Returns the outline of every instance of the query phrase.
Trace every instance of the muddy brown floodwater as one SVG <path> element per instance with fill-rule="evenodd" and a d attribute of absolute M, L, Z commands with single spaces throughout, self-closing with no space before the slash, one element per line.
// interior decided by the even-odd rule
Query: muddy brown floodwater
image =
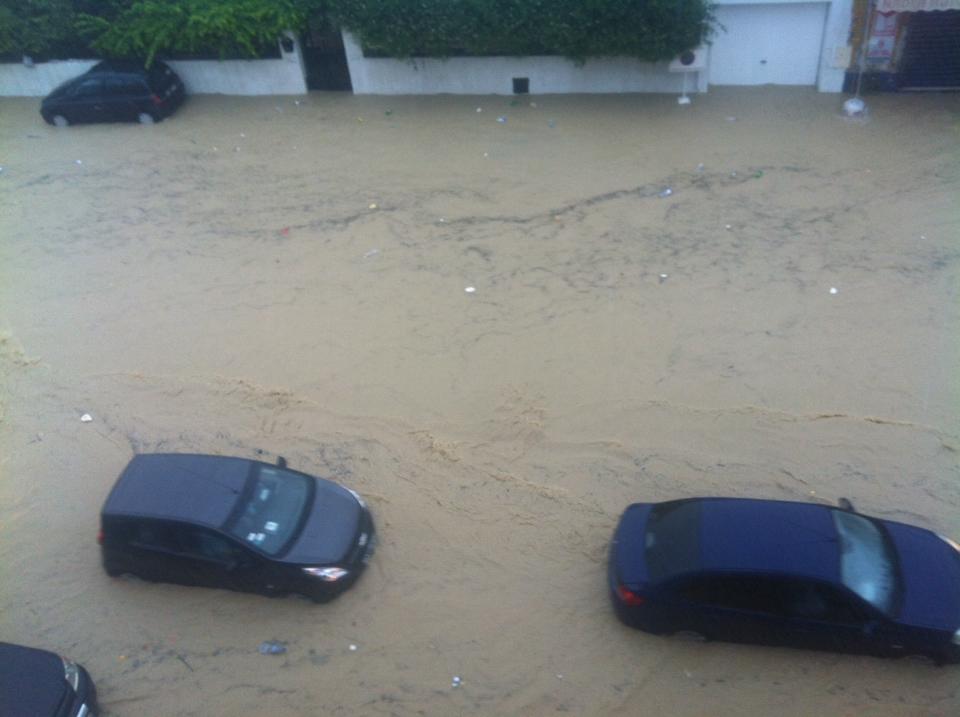
<path fill-rule="evenodd" d="M 604 581 L 605 551 L 617 517 L 627 503 L 707 494 L 826 501 L 849 495 L 864 512 L 960 535 L 960 303 L 960 96 L 908 95 L 869 98 L 870 120 L 855 123 L 840 116 L 841 97 L 803 89 L 716 90 L 683 108 L 668 96 L 500 98 L 366 98 L 312 93 L 307 99 L 194 97 L 174 118 L 155 126 L 46 127 L 32 99 L 0 103 L 0 371 L 3 387 L 0 505 L 0 638 L 72 654 L 92 671 L 108 716 L 539 715 L 955 716 L 960 713 L 960 672 L 914 662 L 721 644 L 689 644 L 625 629 L 610 614 Z M 188 451 L 287 457 L 293 467 L 339 480 L 369 497 L 383 540 L 367 575 L 330 605 L 107 578 L 98 566 L 98 509 L 119 472 L 135 451 Z M 283 656 L 260 656 L 257 645 L 268 638 L 289 643 Z"/>

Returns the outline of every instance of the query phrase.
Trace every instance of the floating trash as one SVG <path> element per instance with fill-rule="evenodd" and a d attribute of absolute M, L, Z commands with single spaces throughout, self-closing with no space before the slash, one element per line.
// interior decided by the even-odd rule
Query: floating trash
<path fill-rule="evenodd" d="M 265 641 L 260 644 L 258 650 L 261 655 L 275 655 L 284 654 L 287 650 L 285 643 L 273 640 Z"/>
<path fill-rule="evenodd" d="M 705 168 L 705 166 L 703 163 L 699 163 L 696 168 L 697 173 L 698 172 L 703 172 Z"/>
<path fill-rule="evenodd" d="M 93 418 L 89 413 L 85 413 L 80 417 L 80 421 L 85 423 L 92 422 Z"/>
<path fill-rule="evenodd" d="M 464 290 L 466 293 L 471 294 L 476 292 L 476 288 L 473 286 L 466 286 Z"/>
<path fill-rule="evenodd" d="M 244 138 L 246 137 L 245 133 L 240 133 L 239 137 Z"/>
<path fill-rule="evenodd" d="M 499 116 L 496 121 L 499 123 L 503 124 L 507 122 L 507 117 L 503 116 Z"/>
<path fill-rule="evenodd" d="M 349 650 L 352 651 L 357 651 L 358 647 L 356 644 L 350 644 L 349 646 Z"/>
<path fill-rule="evenodd" d="M 537 108 L 537 106 L 538 106 L 536 102 L 530 102 L 529 105 L 532 108 Z"/>
<path fill-rule="evenodd" d="M 732 230 L 732 225 L 728 224 L 726 224 L 725 227 L 726 230 Z"/>
<path fill-rule="evenodd" d="M 376 203 L 372 203 L 368 206 L 370 210 L 374 210 L 378 208 L 378 206 Z"/>
<path fill-rule="evenodd" d="M 453 688 L 457 688 L 462 684 L 462 680 L 460 676 L 454 676 L 452 679 L 451 683 L 451 687 Z"/>
<path fill-rule="evenodd" d="M 77 159 L 76 161 L 75 159 L 75 164 L 80 165 L 84 164 L 83 163 L 83 161 L 79 159 Z"/>
<path fill-rule="evenodd" d="M 837 294 L 838 293 L 838 289 L 836 287 L 832 287 L 829 289 L 829 293 L 833 295 Z"/>
<path fill-rule="evenodd" d="M 363 254 L 365 259 L 371 258 L 378 255 L 381 251 L 378 249 L 372 249 L 368 251 Z"/>
<path fill-rule="evenodd" d="M 670 196 L 674 193 L 673 192 L 672 188 L 668 187 L 659 192 L 658 196 L 662 198 L 665 198 Z"/>
<path fill-rule="evenodd" d="M 860 117 L 864 115 L 866 108 L 865 102 L 860 97 L 854 97 L 847 100 L 843 103 L 843 110 L 848 117 Z"/>
<path fill-rule="evenodd" d="M 477 113 L 481 113 L 483 111 L 482 107 L 477 107 L 476 110 Z"/>

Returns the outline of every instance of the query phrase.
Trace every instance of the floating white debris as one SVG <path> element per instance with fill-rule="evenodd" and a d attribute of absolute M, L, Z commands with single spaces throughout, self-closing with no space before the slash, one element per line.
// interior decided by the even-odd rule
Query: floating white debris
<path fill-rule="evenodd" d="M 243 138 L 247 137 L 246 136 L 245 133 L 240 133 L 240 137 Z"/>
<path fill-rule="evenodd" d="M 454 676 L 452 679 L 451 686 L 452 688 L 456 688 L 460 686 L 462 684 L 462 680 L 460 676 Z"/>
<path fill-rule="evenodd" d="M 726 230 L 730 230 L 732 229 L 732 225 L 728 224 L 726 224 L 725 227 Z"/>
<path fill-rule="evenodd" d="M 466 286 L 464 290 L 466 293 L 471 294 L 476 292 L 476 288 L 473 286 Z"/>
<path fill-rule="evenodd" d="M 77 159 L 76 161 L 75 159 L 75 164 L 80 165 L 84 164 L 83 163 L 83 161 L 79 159 Z"/>
<path fill-rule="evenodd" d="M 864 101 L 858 97 L 848 99 L 844 102 L 843 107 L 844 111 L 848 117 L 862 116 L 865 112 L 866 106 Z"/>
<path fill-rule="evenodd" d="M 349 646 L 349 650 L 352 651 L 357 651 L 358 647 L 356 644 L 350 644 Z"/>
<path fill-rule="evenodd" d="M 364 258 L 370 258 L 375 256 L 379 254 L 381 250 L 377 249 L 372 249 L 364 253 Z"/>
<path fill-rule="evenodd" d="M 483 111 L 482 107 L 477 107 L 476 110 L 477 113 L 481 113 Z"/>
<path fill-rule="evenodd" d="M 372 203 L 369 205 L 369 209 L 374 210 L 378 208 L 378 206 L 376 203 Z"/>
<path fill-rule="evenodd" d="M 832 287 L 829 289 L 829 293 L 832 294 L 836 294 L 838 293 L 838 289 L 836 287 Z"/>
<path fill-rule="evenodd" d="M 88 423 L 86 422 L 91 422 L 93 421 L 93 417 L 89 414 L 88 413 L 84 413 L 80 418 L 81 422 Z"/>
<path fill-rule="evenodd" d="M 668 187 L 659 192 L 658 196 L 662 198 L 665 198 L 670 196 L 674 193 L 673 192 L 672 188 Z"/>

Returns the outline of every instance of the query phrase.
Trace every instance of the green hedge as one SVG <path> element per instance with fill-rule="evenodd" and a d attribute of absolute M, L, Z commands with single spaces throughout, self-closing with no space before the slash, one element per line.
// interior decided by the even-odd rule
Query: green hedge
<path fill-rule="evenodd" d="M 151 62 L 155 55 L 211 54 L 222 57 L 256 57 L 275 43 L 284 30 L 298 31 L 306 26 L 307 17 L 322 8 L 323 0 L 0 0 L 0 56 L 32 55 L 38 59 L 94 56 L 139 58 Z"/>
<path fill-rule="evenodd" d="M 328 0 L 328 7 L 338 22 L 357 36 L 367 54 L 405 58 L 422 56 L 443 57 L 458 55 L 525 55 L 542 54 L 563 55 L 579 61 L 598 56 L 629 56 L 649 61 L 666 60 L 707 40 L 713 23 L 712 7 L 708 0 Z"/>

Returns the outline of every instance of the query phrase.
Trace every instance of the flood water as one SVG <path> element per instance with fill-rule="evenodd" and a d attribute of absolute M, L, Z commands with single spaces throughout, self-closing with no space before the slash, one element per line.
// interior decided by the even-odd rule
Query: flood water
<path fill-rule="evenodd" d="M 605 594 L 605 553 L 616 519 L 628 503 L 703 495 L 749 496 L 830 503 L 846 495 L 864 512 L 960 536 L 960 282 L 960 95 L 870 96 L 866 122 L 842 118 L 840 96 L 793 89 L 720 90 L 680 107 L 672 96 L 363 98 L 332 94 L 293 98 L 192 98 L 175 117 L 155 126 L 46 127 L 33 100 L 0 101 L 0 449 L 0 638 L 69 654 L 91 671 L 109 717 L 365 715 L 671 715 L 946 717 L 960 714 L 959 672 L 916 662 L 722 644 L 692 644 L 628 630 L 614 619 Z M 155 450 L 288 458 L 291 467 L 338 480 L 368 497 L 382 540 L 369 570 L 354 588 L 329 605 L 109 578 L 100 570 L 96 536 L 101 503 L 131 454 Z M 287 642 L 284 656 L 259 655 L 264 639 Z"/>

